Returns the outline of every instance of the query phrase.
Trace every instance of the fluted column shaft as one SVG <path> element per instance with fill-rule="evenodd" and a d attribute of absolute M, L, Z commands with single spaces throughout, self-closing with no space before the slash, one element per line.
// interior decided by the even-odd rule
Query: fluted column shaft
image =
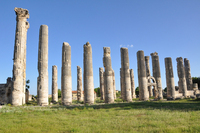
<path fill-rule="evenodd" d="M 143 101 L 149 100 L 149 97 L 147 85 L 147 80 L 146 73 L 145 62 L 144 51 L 138 51 L 137 54 L 137 59 L 138 71 L 138 75 L 139 91 L 139 99 L 141 100 L 145 100 Z"/>
<path fill-rule="evenodd" d="M 174 78 L 173 71 L 172 60 L 169 56 L 168 58 L 165 58 L 165 62 L 166 76 L 167 91 L 167 99 L 175 99 L 176 98 L 175 95 L 175 89 Z"/>
<path fill-rule="evenodd" d="M 160 71 L 160 65 L 159 60 L 158 53 L 154 52 L 155 53 L 151 53 L 152 60 L 153 70 L 153 76 L 155 79 L 157 84 L 158 94 L 158 99 L 163 99 L 162 88 L 161 76 Z"/>
<path fill-rule="evenodd" d="M 58 102 L 58 90 L 57 77 L 57 66 L 55 65 L 53 66 L 52 67 L 52 102 Z"/>
<path fill-rule="evenodd" d="M 145 61 L 146 71 L 146 75 L 147 77 L 151 76 L 150 71 L 149 58 L 149 56 L 145 56 Z M 148 85 L 149 97 L 152 97 L 153 95 L 152 89 L 150 85 L 149 87 Z M 150 80 L 152 79 L 149 79 L 148 83 L 149 82 L 150 84 L 151 81 Z"/>
<path fill-rule="evenodd" d="M 186 58 L 184 58 L 185 74 L 187 86 L 187 90 L 193 90 L 193 83 L 191 75 L 190 67 L 190 63 L 188 59 Z"/>
<path fill-rule="evenodd" d="M 29 22 L 28 24 L 27 20 L 29 17 L 28 9 L 16 8 L 14 9 L 17 16 L 16 19 L 17 23 L 16 25 L 15 44 L 14 48 L 13 69 L 13 77 L 12 96 L 12 102 L 11 100 L 12 105 L 18 106 L 19 105 L 25 104 L 25 97 L 26 79 L 26 45 L 27 35 L 27 31 L 29 27 Z"/>
<path fill-rule="evenodd" d="M 104 92 L 104 75 L 103 77 L 104 69 L 103 68 L 99 68 L 99 74 L 100 86 L 101 100 L 104 100 L 105 99 Z"/>
<path fill-rule="evenodd" d="M 104 49 L 104 53 L 103 62 L 105 70 L 104 79 L 105 95 L 105 103 L 112 103 L 114 102 L 113 87 L 113 72 L 111 62 L 110 49 L 111 48 L 107 47 L 102 48 Z"/>
<path fill-rule="evenodd" d="M 83 101 L 83 96 L 82 83 L 82 70 L 80 66 L 77 66 L 77 100 L 79 101 Z"/>
<path fill-rule="evenodd" d="M 177 69 L 179 80 L 178 85 L 179 83 L 179 92 L 184 94 L 183 95 L 185 98 L 187 95 L 187 85 L 185 76 L 185 72 L 184 68 L 183 61 L 182 57 L 178 57 L 180 58 L 176 58 L 177 64 Z"/>
<path fill-rule="evenodd" d="M 70 105 L 72 102 L 72 84 L 71 67 L 71 46 L 66 42 L 64 42 L 62 48 L 62 67 L 61 82 L 61 86 L 62 104 L 65 105 Z"/>
<path fill-rule="evenodd" d="M 130 73 L 131 85 L 131 94 L 132 98 L 136 98 L 135 91 L 134 77 L 134 74 L 133 69 L 130 69 Z"/>
<path fill-rule="evenodd" d="M 113 69 L 113 95 L 115 100 L 116 98 L 116 91 L 115 78 L 115 73 Z"/>
<path fill-rule="evenodd" d="M 48 26 L 46 25 L 41 25 L 40 28 L 39 42 L 38 57 L 38 71 L 39 75 L 37 79 L 37 92 L 38 90 L 37 97 L 38 95 L 37 99 L 38 105 L 44 106 L 42 105 L 48 105 Z"/>
<path fill-rule="evenodd" d="M 124 99 L 122 99 L 128 102 L 132 101 L 131 92 L 131 83 L 130 76 L 129 63 L 128 48 L 121 48 L 121 65 L 122 77 L 123 89 Z"/>
<path fill-rule="evenodd" d="M 83 46 L 84 48 L 84 62 L 83 60 L 84 64 L 84 103 L 87 104 L 93 104 L 94 102 L 94 89 L 93 76 L 93 72 L 92 57 L 92 48 L 90 43 L 88 42 Z"/>

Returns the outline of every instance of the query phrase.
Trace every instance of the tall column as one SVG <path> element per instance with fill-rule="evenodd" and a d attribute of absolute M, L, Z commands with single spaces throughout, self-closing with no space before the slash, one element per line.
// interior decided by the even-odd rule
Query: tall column
<path fill-rule="evenodd" d="M 90 43 L 88 42 L 83 46 L 84 48 L 84 62 L 83 60 L 84 64 L 84 103 L 87 104 L 93 104 L 94 102 L 94 89 L 93 76 L 93 72 L 92 57 L 92 48 Z"/>
<path fill-rule="evenodd" d="M 27 31 L 29 27 L 29 24 L 27 20 L 29 17 L 28 9 L 16 8 L 14 10 L 17 16 L 16 19 L 17 23 L 16 25 L 15 44 L 14 48 L 13 69 L 13 77 L 12 96 L 12 105 L 18 106 L 19 105 L 25 104 L 25 97 L 26 79 L 26 45 L 27 35 Z"/>
<path fill-rule="evenodd" d="M 130 73 L 131 85 L 131 94 L 132 98 L 136 98 L 135 91 L 134 77 L 134 74 L 133 69 L 130 69 Z"/>
<path fill-rule="evenodd" d="M 77 100 L 79 101 L 83 101 L 83 96 L 82 83 L 82 70 L 80 66 L 77 66 Z"/>
<path fill-rule="evenodd" d="M 61 82 L 61 86 L 62 104 L 65 105 L 70 105 L 72 102 L 72 84 L 71 67 L 71 47 L 67 42 L 63 42 L 62 51 L 62 67 Z"/>
<path fill-rule="evenodd" d="M 179 92 L 184 94 L 183 95 L 185 98 L 187 95 L 187 86 L 186 82 L 185 73 L 183 62 L 183 61 L 182 57 L 178 57 L 180 58 L 176 58 L 177 64 L 177 69 L 179 80 Z"/>
<path fill-rule="evenodd" d="M 38 95 L 37 101 L 38 105 L 42 106 L 44 105 L 48 105 L 48 26 L 46 25 L 42 25 L 40 26 L 39 41 L 38 58 L 38 71 L 39 75 L 37 79 L 37 97 Z"/>
<path fill-rule="evenodd" d="M 123 74 L 123 70 L 124 69 L 120 68 L 120 78 L 121 92 L 121 97 L 123 101 L 125 101 L 125 97 L 124 86 L 124 81 L 122 80 L 124 80 L 123 76 L 122 72 Z M 120 59 L 122 60 L 122 58 Z M 121 56 L 122 56 L 122 55 L 121 54 Z M 122 62 L 123 61 L 121 61 L 121 62 Z"/>
<path fill-rule="evenodd" d="M 115 78 L 115 73 L 113 69 L 113 95 L 115 100 L 116 98 L 116 91 Z"/>
<path fill-rule="evenodd" d="M 55 65 L 53 66 L 52 67 L 52 102 L 58 102 L 58 90 L 57 77 L 57 66 Z"/>
<path fill-rule="evenodd" d="M 104 79 L 105 95 L 105 103 L 112 103 L 114 102 L 113 87 L 113 72 L 111 62 L 110 49 L 111 48 L 107 47 L 102 48 L 104 49 L 104 53 L 103 62 L 105 70 Z"/>
<path fill-rule="evenodd" d="M 151 53 L 152 60 L 153 70 L 153 76 L 155 79 L 157 84 L 158 94 L 158 99 L 163 99 L 162 88 L 161 76 L 160 71 L 160 65 L 159 60 L 158 53 L 154 52 L 155 53 Z"/>
<path fill-rule="evenodd" d="M 104 92 L 104 79 L 103 75 L 104 71 L 103 68 L 99 68 L 99 74 L 100 86 L 101 100 L 104 100 L 105 99 Z"/>
<path fill-rule="evenodd" d="M 145 61 L 146 71 L 146 75 L 147 77 L 151 76 L 150 71 L 149 58 L 149 56 L 145 56 Z M 153 95 L 152 89 L 150 85 L 149 87 L 148 85 L 149 97 L 152 97 Z M 152 79 L 149 79 L 148 83 L 149 82 L 150 84 L 151 81 L 150 80 Z"/>
<path fill-rule="evenodd" d="M 141 100 L 145 100 L 143 101 L 149 100 L 149 97 L 147 85 L 147 79 L 146 75 L 145 62 L 144 51 L 138 51 L 137 54 L 137 60 L 138 70 L 138 74 L 139 90 L 139 99 Z"/>
<path fill-rule="evenodd" d="M 184 58 L 185 74 L 187 86 L 187 90 L 193 90 L 193 83 L 191 75 L 190 67 L 190 63 L 188 59 L 186 58 Z"/>
<path fill-rule="evenodd" d="M 165 62 L 166 76 L 167 91 L 167 99 L 170 99 L 168 100 L 173 99 L 173 101 L 176 97 L 175 96 L 175 89 L 174 78 L 173 71 L 172 60 L 169 56 L 168 58 L 165 58 Z"/>
<path fill-rule="evenodd" d="M 124 100 L 128 102 L 132 101 L 131 92 L 131 83 L 130 76 L 129 63 L 128 48 L 121 48 L 121 62 L 122 74 L 123 80 L 122 78 L 123 82 L 123 85 L 124 89 L 123 89 L 125 96 Z"/>

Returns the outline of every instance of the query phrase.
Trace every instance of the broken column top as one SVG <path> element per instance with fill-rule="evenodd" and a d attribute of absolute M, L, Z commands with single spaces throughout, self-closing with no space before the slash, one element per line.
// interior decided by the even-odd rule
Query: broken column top
<path fill-rule="evenodd" d="M 145 56 L 145 60 L 149 60 L 150 57 L 149 56 Z"/>
<path fill-rule="evenodd" d="M 188 61 L 188 59 L 186 58 L 184 58 L 184 61 Z"/>
<path fill-rule="evenodd" d="M 66 46 L 70 46 L 69 43 L 65 42 L 63 42 L 63 47 L 65 45 Z"/>
<path fill-rule="evenodd" d="M 85 45 L 84 43 L 84 47 L 87 47 L 92 45 L 88 42 L 87 41 Z"/>
<path fill-rule="evenodd" d="M 183 58 L 181 57 L 177 57 L 176 59 L 177 63 L 178 61 L 183 62 Z"/>
<path fill-rule="evenodd" d="M 104 53 L 105 58 L 106 56 L 110 56 L 110 47 L 103 47 Z"/>
<path fill-rule="evenodd" d="M 51 67 L 55 67 L 58 68 L 56 67 L 58 66 L 54 65 Z"/>
<path fill-rule="evenodd" d="M 14 10 L 17 16 L 17 18 L 24 18 L 28 19 L 29 17 L 29 11 L 27 9 L 19 8 L 15 7 Z"/>
<path fill-rule="evenodd" d="M 127 49 L 129 48 L 121 47 L 121 49 Z"/>
<path fill-rule="evenodd" d="M 158 56 L 158 53 L 156 52 L 149 54 L 152 56 Z"/>
<path fill-rule="evenodd" d="M 77 69 L 81 69 L 81 67 L 79 66 L 77 66 Z"/>

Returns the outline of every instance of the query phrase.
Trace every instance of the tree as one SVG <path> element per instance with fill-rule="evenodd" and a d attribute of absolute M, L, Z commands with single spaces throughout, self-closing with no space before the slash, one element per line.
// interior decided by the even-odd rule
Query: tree
<path fill-rule="evenodd" d="M 29 82 L 30 84 L 30 80 L 26 80 L 26 89 L 28 90 L 30 87 Z"/>
<path fill-rule="evenodd" d="M 165 87 L 164 90 L 164 92 L 167 92 L 167 87 Z"/>
<path fill-rule="evenodd" d="M 62 90 L 58 89 L 58 98 L 61 98 L 61 91 Z"/>
<path fill-rule="evenodd" d="M 116 97 L 119 98 L 121 97 L 121 91 L 118 91 L 118 93 L 116 93 Z"/>
<path fill-rule="evenodd" d="M 139 88 L 138 86 L 135 90 L 135 94 L 138 95 L 139 95 Z"/>
<path fill-rule="evenodd" d="M 98 87 L 93 90 L 97 93 L 97 97 L 100 97 L 101 96 L 100 91 L 100 87 Z"/>

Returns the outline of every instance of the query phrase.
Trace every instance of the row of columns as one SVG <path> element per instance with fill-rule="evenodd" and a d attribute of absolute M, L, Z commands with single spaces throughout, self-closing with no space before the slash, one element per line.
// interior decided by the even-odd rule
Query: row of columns
<path fill-rule="evenodd" d="M 15 8 L 17 24 L 16 29 L 15 43 L 14 52 L 13 76 L 12 99 L 12 105 L 21 105 L 25 103 L 26 69 L 26 47 L 27 29 L 29 28 L 29 24 L 26 19 L 29 18 L 28 10 L 20 8 Z M 38 100 L 37 98 L 38 105 L 48 105 L 48 25 L 41 25 L 39 32 L 38 66 L 38 71 L 39 75 L 37 79 L 37 92 Z M 110 47 L 103 47 L 104 53 L 103 62 L 105 71 L 101 68 L 99 68 L 100 85 L 101 95 L 101 100 L 105 99 L 105 103 L 113 103 L 116 98 L 115 75 L 111 64 Z M 70 105 L 72 102 L 72 87 L 71 64 L 71 47 L 68 43 L 64 42 L 62 48 L 62 65 L 61 88 L 62 97 L 61 97 L 63 105 Z M 128 102 L 132 101 L 132 98 L 135 98 L 135 93 L 134 78 L 133 69 L 129 69 L 129 63 L 128 48 L 121 48 L 121 61 L 120 76 L 121 92 L 121 96 L 123 100 Z M 91 44 L 88 42 L 83 46 L 84 50 L 84 58 L 83 62 L 84 70 L 84 84 L 83 82 L 84 90 L 84 100 L 85 104 L 94 104 L 94 88 L 93 77 L 92 54 L 92 49 Z M 150 87 L 148 87 L 148 82 L 147 77 L 150 77 L 149 56 L 144 57 L 144 51 L 138 51 L 137 54 L 138 74 L 139 90 L 139 100 L 148 100 L 152 95 L 152 91 Z M 192 80 L 190 70 L 190 65 L 188 60 L 184 59 L 185 67 L 183 64 L 183 60 L 181 57 L 176 59 L 177 61 L 177 67 L 179 80 L 179 84 L 180 92 L 182 92 L 185 97 L 187 96 L 187 90 L 192 90 Z M 173 73 L 172 64 L 171 58 L 165 58 L 167 88 L 169 88 L 167 94 L 168 98 L 175 98 L 175 90 Z M 151 54 L 152 59 L 153 71 L 153 77 L 156 79 L 157 85 L 156 87 L 158 91 L 158 99 L 163 99 L 159 60 L 158 54 L 156 52 Z M 57 66 L 52 66 L 52 101 L 57 102 L 58 89 L 57 84 Z M 78 65 L 77 70 L 77 91 L 78 101 L 82 100 L 82 70 Z"/>

